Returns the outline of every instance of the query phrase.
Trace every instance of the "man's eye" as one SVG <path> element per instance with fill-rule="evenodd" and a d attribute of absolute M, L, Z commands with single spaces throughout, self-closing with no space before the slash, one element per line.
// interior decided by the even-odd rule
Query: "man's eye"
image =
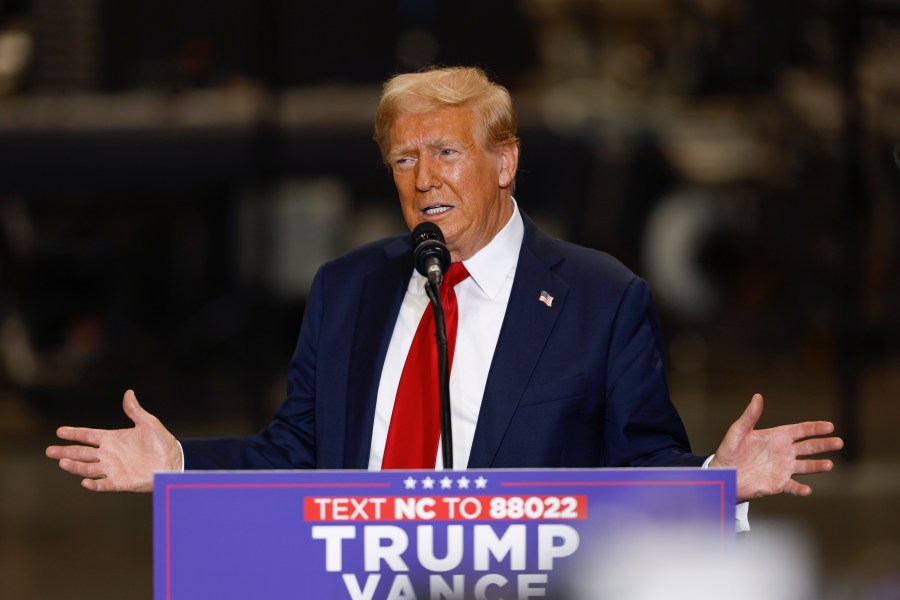
<path fill-rule="evenodd" d="M 450 156 L 455 154 L 457 150 L 448 148 L 443 148 L 445 149 L 441 149 L 440 154 L 443 156 Z"/>

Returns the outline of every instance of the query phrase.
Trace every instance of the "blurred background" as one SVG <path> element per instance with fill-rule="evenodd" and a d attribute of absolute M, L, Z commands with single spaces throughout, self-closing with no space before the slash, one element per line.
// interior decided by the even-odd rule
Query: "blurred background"
<path fill-rule="evenodd" d="M 320 262 L 366 241 L 404 231 L 392 184 L 370 135 L 381 83 L 389 75 L 430 65 L 478 64 L 510 89 L 518 106 L 522 153 L 516 196 L 520 206 L 555 235 L 612 253 L 651 283 L 664 321 L 672 392 L 697 452 L 711 452 L 755 391 L 767 396 L 762 426 L 812 419 L 832 419 L 847 443 L 834 473 L 812 478 L 812 498 L 779 497 L 753 502 L 750 519 L 802 537 L 814 585 L 797 598 L 900 599 L 900 452 L 896 443 L 900 414 L 900 3 L 896 0 L 561 0 L 217 1 L 0 0 L 0 588 L 5 598 L 151 598 L 151 496 L 90 494 L 42 455 L 59 424 L 128 427 L 119 405 L 125 388 L 134 388 L 145 407 L 181 436 L 251 433 L 263 425 L 279 402 L 309 283 Z"/>

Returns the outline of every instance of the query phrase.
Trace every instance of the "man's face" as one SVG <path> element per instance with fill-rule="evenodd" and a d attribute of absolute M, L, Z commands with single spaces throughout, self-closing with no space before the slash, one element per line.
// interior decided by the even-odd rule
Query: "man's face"
<path fill-rule="evenodd" d="M 509 187 L 514 179 L 518 156 L 518 146 L 511 145 L 492 150 L 485 148 L 474 111 L 463 107 L 447 107 L 427 114 L 402 114 L 395 119 L 390 129 L 390 151 L 388 156 L 405 221 L 410 229 L 424 221 L 433 222 L 441 228 L 453 261 L 468 259 L 489 242 L 510 218 L 512 210 Z"/>

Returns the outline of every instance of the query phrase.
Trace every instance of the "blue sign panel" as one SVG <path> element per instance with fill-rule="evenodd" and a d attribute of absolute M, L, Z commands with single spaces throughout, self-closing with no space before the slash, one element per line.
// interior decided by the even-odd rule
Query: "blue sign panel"
<path fill-rule="evenodd" d="M 637 531 L 668 531 L 671 525 L 687 526 L 712 556 L 730 553 L 734 541 L 735 474 L 733 470 L 669 469 L 605 469 L 599 470 L 363 471 L 292 471 L 160 473 L 156 475 L 154 495 L 154 596 L 157 600 L 275 598 L 381 599 L 386 598 L 538 598 L 559 595 L 581 569 Z"/>

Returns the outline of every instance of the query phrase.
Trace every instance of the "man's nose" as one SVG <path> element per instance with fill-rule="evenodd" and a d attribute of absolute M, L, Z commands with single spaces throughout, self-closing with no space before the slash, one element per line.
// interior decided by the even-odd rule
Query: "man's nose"
<path fill-rule="evenodd" d="M 440 187 L 440 181 L 438 174 L 437 167 L 433 158 L 428 156 L 418 158 L 416 165 L 416 186 L 418 191 L 425 192 L 435 188 Z"/>

